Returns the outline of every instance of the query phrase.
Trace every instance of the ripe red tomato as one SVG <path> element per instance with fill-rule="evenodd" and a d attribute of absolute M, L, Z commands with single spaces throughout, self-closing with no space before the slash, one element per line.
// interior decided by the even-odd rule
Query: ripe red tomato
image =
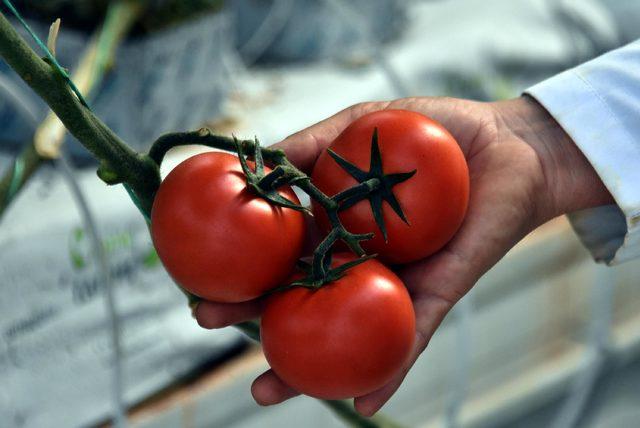
<path fill-rule="evenodd" d="M 467 207 L 469 195 L 469 175 L 464 155 L 455 140 L 444 127 L 435 121 L 419 113 L 402 110 L 382 110 L 365 115 L 350 124 L 332 143 L 329 148 L 342 157 L 364 171 L 369 171 L 372 136 L 376 127 L 384 174 L 416 171 L 414 176 L 394 186 L 392 190 L 409 223 L 405 223 L 392 209 L 388 202 L 383 202 L 382 211 L 389 241 L 385 241 L 376 224 L 369 201 L 363 200 L 341 212 L 340 217 L 347 230 L 356 233 L 374 232 L 376 237 L 362 244 L 367 253 L 377 253 L 382 260 L 389 263 L 406 263 L 420 259 L 435 253 L 451 239 L 462 223 Z M 319 157 L 313 170 L 312 179 L 316 186 L 326 194 L 333 195 L 357 184 L 356 180 L 350 175 L 325 151 Z M 325 211 L 314 202 L 313 211 L 322 229 L 329 230 L 329 225 Z"/>
<path fill-rule="evenodd" d="M 238 302 L 252 299 L 281 284 L 289 276 L 302 249 L 305 228 L 303 214 L 291 209 L 274 206 L 247 189 L 244 175 L 237 157 L 228 153 L 210 152 L 191 157 L 174 168 L 161 184 L 154 201 L 151 218 L 152 238 L 160 258 L 169 273 L 180 286 L 203 299 L 221 302 Z M 299 202 L 292 189 L 287 187 L 279 193 L 295 203 Z"/>
<path fill-rule="evenodd" d="M 338 280 L 316 289 L 297 287 L 275 294 L 268 298 L 261 322 L 261 339 L 265 356 L 271 367 L 282 380 L 297 391 L 317 398 L 328 399 L 341 399 L 361 396 L 378 389 L 390 381 L 401 369 L 408 360 L 415 340 L 415 315 L 410 297 L 401 280 L 380 262 L 372 259 L 350 269 Z M 337 255 L 334 263 L 340 264 L 353 259 L 353 255 Z"/>

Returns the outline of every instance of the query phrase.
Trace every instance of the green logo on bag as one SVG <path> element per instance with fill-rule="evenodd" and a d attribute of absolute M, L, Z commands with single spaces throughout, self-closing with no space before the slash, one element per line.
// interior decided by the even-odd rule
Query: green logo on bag
<path fill-rule="evenodd" d="M 95 256 L 91 247 L 91 242 L 83 228 L 77 227 L 73 229 L 69 238 L 69 254 L 72 267 L 76 270 L 82 270 L 86 268 Z M 107 256 L 112 255 L 127 250 L 131 250 L 133 246 L 133 240 L 130 232 L 124 231 L 105 236 L 102 241 L 102 246 Z M 141 264 L 146 268 L 153 268 L 159 265 L 159 258 L 154 248 L 152 247 L 143 253 L 140 258 Z"/>

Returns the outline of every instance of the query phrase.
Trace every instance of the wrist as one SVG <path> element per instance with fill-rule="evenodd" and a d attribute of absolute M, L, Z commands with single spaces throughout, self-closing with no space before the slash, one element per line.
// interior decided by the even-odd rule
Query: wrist
<path fill-rule="evenodd" d="M 542 210 L 542 221 L 567 213 L 606 204 L 613 203 L 613 199 L 593 167 L 571 138 L 541 104 L 527 94 L 512 100 L 494 103 L 499 115 L 508 132 L 513 134 L 531 147 L 539 158 L 546 185 L 545 195 L 540 195 Z"/>

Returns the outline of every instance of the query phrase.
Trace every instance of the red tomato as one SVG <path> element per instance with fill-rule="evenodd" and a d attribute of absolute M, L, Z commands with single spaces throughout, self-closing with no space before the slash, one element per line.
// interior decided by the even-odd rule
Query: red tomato
<path fill-rule="evenodd" d="M 221 302 L 238 302 L 252 299 L 281 284 L 289 276 L 302 249 L 305 228 L 302 212 L 274 206 L 247 189 L 244 175 L 237 157 L 228 153 L 210 152 L 191 157 L 174 168 L 161 184 L 154 201 L 152 212 L 152 238 L 161 260 L 169 273 L 180 286 L 203 299 Z M 294 202 L 300 203 L 291 188 L 283 188 L 281 194 Z"/>
<path fill-rule="evenodd" d="M 370 260 L 348 270 L 342 278 L 314 290 L 298 287 L 273 295 L 267 300 L 261 323 L 261 339 L 265 356 L 275 373 L 286 383 L 299 392 L 321 399 L 341 399 L 361 396 L 378 389 L 390 381 L 409 359 L 415 339 L 415 315 L 410 297 L 401 280 L 391 271 L 378 261 Z M 354 258 L 349 255 L 340 255 L 335 258 L 338 265 Z"/>
<path fill-rule="evenodd" d="M 334 152 L 364 171 L 369 171 L 371 142 L 374 129 L 378 129 L 378 139 L 384 174 L 416 171 L 414 176 L 396 185 L 392 189 L 409 223 L 405 223 L 391 208 L 387 202 L 383 202 L 383 218 L 388 234 L 388 242 L 385 241 L 376 223 L 368 200 L 364 200 L 341 212 L 340 217 L 347 230 L 356 233 L 374 232 L 376 237 L 362 244 L 367 253 L 377 253 L 382 260 L 389 263 L 406 263 L 420 259 L 435 253 L 451 239 L 462 223 L 467 207 L 469 195 L 469 175 L 464 155 L 455 140 L 444 127 L 435 121 L 416 112 L 401 110 L 383 110 L 368 114 L 351 123 L 329 146 Z M 319 157 L 313 170 L 312 179 L 316 186 L 326 194 L 333 195 L 357 184 L 356 180 L 337 164 L 335 160 L 325 151 Z M 324 209 L 314 203 L 313 208 L 317 221 L 326 232 L 330 228 Z"/>

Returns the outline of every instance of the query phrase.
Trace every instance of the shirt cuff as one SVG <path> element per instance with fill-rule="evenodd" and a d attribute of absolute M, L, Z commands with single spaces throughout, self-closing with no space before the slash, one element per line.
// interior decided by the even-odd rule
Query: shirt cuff
<path fill-rule="evenodd" d="M 615 200 L 616 205 L 585 210 L 568 215 L 573 227 L 596 260 L 614 264 L 640 257 L 640 143 L 633 138 L 622 123 L 607 99 L 585 76 L 589 70 L 583 70 L 579 67 L 564 72 L 554 77 L 529 88 L 526 92 L 542 104 L 570 136 L 589 161 Z"/>

